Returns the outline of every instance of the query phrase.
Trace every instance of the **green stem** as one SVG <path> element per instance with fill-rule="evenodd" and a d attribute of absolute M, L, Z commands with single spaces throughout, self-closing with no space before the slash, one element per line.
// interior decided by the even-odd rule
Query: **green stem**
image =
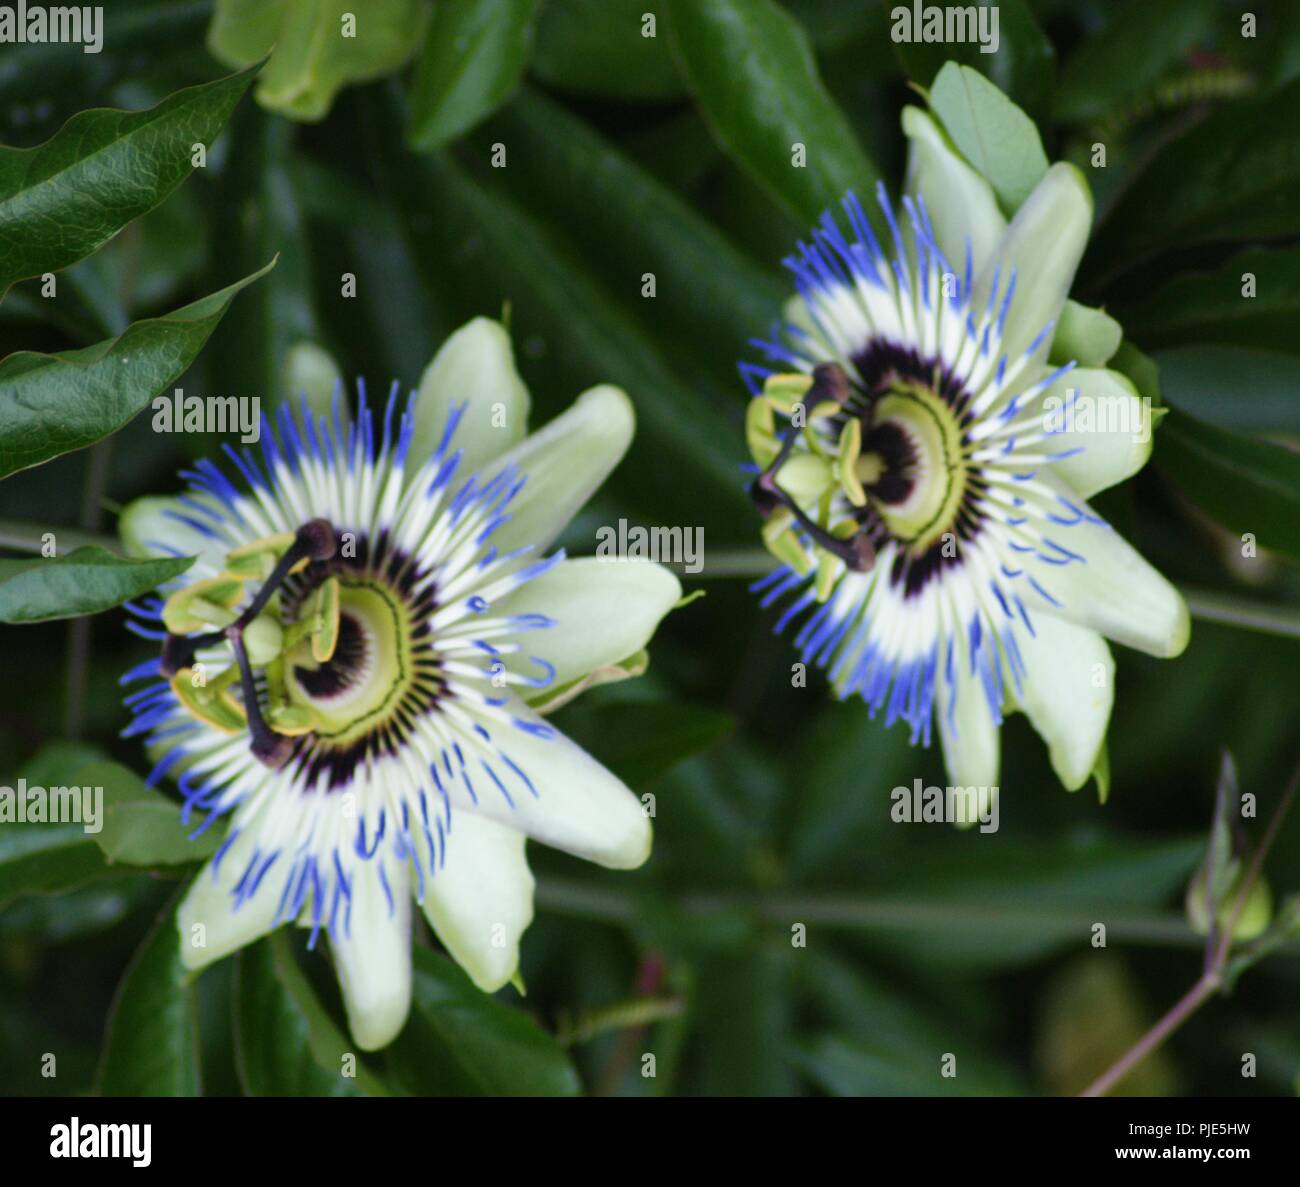
<path fill-rule="evenodd" d="M 111 535 L 75 528 L 42 526 L 22 521 L 0 520 L 0 548 L 21 552 L 40 553 L 43 547 L 43 535 L 53 532 L 60 554 L 82 546 L 95 545 L 114 551 L 121 551 L 121 543 Z"/>
<path fill-rule="evenodd" d="M 1248 630 L 1288 637 L 1300 637 L 1300 612 L 1290 607 L 1267 605 L 1215 592 L 1184 587 L 1180 590 L 1187 602 L 1192 617 Z"/>
<path fill-rule="evenodd" d="M 1055 908 L 978 906 L 964 901 L 923 901 L 852 894 L 769 895 L 735 892 L 712 894 L 685 894 L 675 905 L 687 914 L 702 917 L 741 912 L 767 923 L 785 925 L 795 922 L 848 930 L 963 931 L 991 936 L 1026 935 L 1065 939 L 1085 933 L 1096 922 L 1096 912 L 1062 913 Z M 633 923 L 639 912 L 638 902 L 625 894 L 570 880 L 543 878 L 537 884 L 537 904 L 558 913 L 618 924 Z M 1163 947 L 1198 949 L 1204 942 L 1179 914 L 1137 913 L 1107 917 L 1108 935 L 1117 941 Z M 1283 950 L 1300 955 L 1300 944 L 1291 943 Z"/>
<path fill-rule="evenodd" d="M 1192 618 L 1283 637 L 1300 638 L 1300 610 L 1287 606 L 1272 605 L 1253 601 L 1229 594 L 1183 586 L 1179 589 L 1186 601 Z M 706 553 L 703 571 L 697 574 L 685 574 L 701 580 L 756 579 L 771 572 L 778 562 L 763 549 L 739 549 Z M 685 573 L 678 564 L 674 570 Z"/>

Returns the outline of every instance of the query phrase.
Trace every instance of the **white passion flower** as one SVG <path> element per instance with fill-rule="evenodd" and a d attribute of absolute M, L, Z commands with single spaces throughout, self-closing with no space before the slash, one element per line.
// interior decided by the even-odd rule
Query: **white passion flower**
<path fill-rule="evenodd" d="M 1150 413 L 1127 377 L 1101 366 L 1075 366 L 1077 335 L 1057 331 L 1094 212 L 1086 181 L 1067 163 L 1052 165 L 1008 224 L 987 181 L 962 158 L 927 114 L 909 107 L 903 122 L 911 140 L 905 215 L 900 221 L 881 186 L 877 195 L 893 244 L 883 251 L 856 197 L 844 199 L 848 235 L 830 213 L 788 261 L 802 299 L 762 349 L 770 366 L 741 366 L 752 393 L 746 427 L 756 475 L 751 491 L 764 520 L 764 540 L 783 565 L 758 584 L 765 605 L 789 599 L 775 629 L 800 621 L 795 640 L 804 661 L 824 666 L 837 696 L 858 695 L 890 725 L 901 718 L 924 745 L 937 727 L 953 786 L 995 789 L 999 780 L 999 728 L 1005 713 L 1023 710 L 1049 747 L 1053 768 L 1066 788 L 1077 790 L 1100 765 L 1113 696 L 1113 662 L 1105 638 L 1163 657 L 1178 655 L 1189 638 L 1189 614 L 1178 592 L 1090 507 L 1086 499 L 1140 470 L 1150 453 Z M 1114 326 L 1107 359 L 1118 344 L 1118 328 L 1103 315 L 1071 304 L 1066 320 Z"/>
<path fill-rule="evenodd" d="M 381 412 L 362 399 L 350 426 L 337 397 L 332 420 L 281 408 L 274 431 L 264 422 L 258 458 L 228 447 L 231 476 L 207 459 L 183 474 L 190 491 L 174 499 L 142 499 L 123 513 L 122 532 L 132 551 L 199 556 L 194 566 L 158 598 L 132 607 L 135 631 L 161 644 L 161 655 L 128 672 L 123 683 L 148 682 L 126 698 L 135 715 L 125 734 L 144 736 L 156 764 L 149 779 L 176 776 L 197 833 L 228 818 L 222 846 L 190 887 L 177 913 L 183 962 L 199 969 L 289 921 L 327 933 L 354 1038 L 363 1050 L 387 1045 L 404 1024 L 410 1003 L 412 898 L 447 949 L 483 991 L 497 990 L 517 973 L 520 937 L 533 917 L 533 883 L 524 849 L 528 837 L 611 868 L 637 868 L 649 855 L 652 828 L 641 804 L 629 789 L 540 715 L 592 682 L 643 667 L 643 647 L 681 593 L 677 578 L 659 565 L 568 558 L 546 550 L 628 449 L 634 426 L 631 402 L 613 386 L 593 387 L 544 429 L 524 437 L 530 403 L 501 325 L 480 319 L 459 330 L 440 351 L 409 402 L 394 388 Z"/>

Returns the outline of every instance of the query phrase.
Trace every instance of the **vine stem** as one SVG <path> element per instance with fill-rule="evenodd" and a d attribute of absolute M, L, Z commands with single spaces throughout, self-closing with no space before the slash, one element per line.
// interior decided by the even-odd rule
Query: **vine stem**
<path fill-rule="evenodd" d="M 1192 617 L 1199 620 L 1282 637 L 1300 638 L 1300 615 L 1293 608 L 1256 602 L 1233 595 L 1191 587 L 1179 587 Z M 763 549 L 719 550 L 706 555 L 702 573 L 687 573 L 681 564 L 670 565 L 678 574 L 703 580 L 756 579 L 771 573 L 777 566 L 776 560 Z"/>
<path fill-rule="evenodd" d="M 1237 925 L 1248 898 L 1260 874 L 1263 863 L 1293 802 L 1300 779 L 1300 765 L 1292 776 L 1270 820 L 1260 845 L 1256 848 L 1233 903 L 1233 910 L 1220 935 L 1212 926 L 1207 941 L 1208 956 L 1202 974 L 1187 992 L 1123 1055 L 1079 1095 L 1086 1097 L 1100 1097 L 1110 1091 L 1131 1071 L 1154 1051 L 1224 985 L 1224 975 Z"/>

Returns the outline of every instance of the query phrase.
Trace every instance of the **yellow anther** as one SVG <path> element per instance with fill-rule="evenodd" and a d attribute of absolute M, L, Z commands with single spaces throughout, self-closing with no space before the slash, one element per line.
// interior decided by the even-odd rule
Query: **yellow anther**
<path fill-rule="evenodd" d="M 225 627 L 235 620 L 234 609 L 242 599 L 244 591 L 243 583 L 236 577 L 223 574 L 190 584 L 172 594 L 165 603 L 162 616 L 165 627 L 174 634 L 187 634 L 211 627 Z"/>
<path fill-rule="evenodd" d="M 309 604 L 310 611 L 318 621 L 311 635 L 312 658 L 318 663 L 324 663 L 331 659 L 337 646 L 340 626 L 340 585 L 337 577 L 330 577 L 314 592 Z"/>
<path fill-rule="evenodd" d="M 287 704 L 270 709 L 266 719 L 268 726 L 276 732 L 288 736 L 300 736 L 315 731 L 320 725 L 319 715 L 308 706 Z"/>
<path fill-rule="evenodd" d="M 760 468 L 765 470 L 777 456 L 780 446 L 776 433 L 774 410 L 771 401 L 764 396 L 757 396 L 750 401 L 746 413 L 746 440 L 752 456 Z"/>
<path fill-rule="evenodd" d="M 861 446 L 861 423 L 857 417 L 852 417 L 844 424 L 839 441 L 839 456 L 835 467 L 840 484 L 850 502 L 856 506 L 866 506 L 867 497 L 857 473 L 857 464 Z"/>
<path fill-rule="evenodd" d="M 783 373 L 770 375 L 764 383 L 763 396 L 770 401 L 773 407 L 788 417 L 796 405 L 801 403 L 813 384 L 813 376 L 803 373 Z"/>
<path fill-rule="evenodd" d="M 170 682 L 172 690 L 182 705 L 192 716 L 226 734 L 236 734 L 248 728 L 244 710 L 231 694 L 228 682 L 219 677 L 210 685 L 195 682 L 193 668 L 185 668 L 178 672 Z"/>
<path fill-rule="evenodd" d="M 764 524 L 761 533 L 764 544 L 776 559 L 801 574 L 807 574 L 812 569 L 813 561 L 793 528 L 796 522 L 793 515 L 784 507 L 774 512 Z"/>

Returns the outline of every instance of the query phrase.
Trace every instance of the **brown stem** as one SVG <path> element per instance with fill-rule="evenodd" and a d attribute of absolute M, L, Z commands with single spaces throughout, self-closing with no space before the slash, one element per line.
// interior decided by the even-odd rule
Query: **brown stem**
<path fill-rule="evenodd" d="M 1220 990 L 1237 923 L 1283 821 L 1294 799 L 1300 780 L 1300 766 L 1297 766 L 1270 820 L 1260 844 L 1255 851 L 1236 895 L 1228 924 L 1224 928 L 1201 976 L 1185 994 L 1120 1058 L 1079 1095 L 1086 1097 L 1098 1097 L 1108 1092 L 1134 1068 L 1155 1050 L 1207 1000 Z"/>

